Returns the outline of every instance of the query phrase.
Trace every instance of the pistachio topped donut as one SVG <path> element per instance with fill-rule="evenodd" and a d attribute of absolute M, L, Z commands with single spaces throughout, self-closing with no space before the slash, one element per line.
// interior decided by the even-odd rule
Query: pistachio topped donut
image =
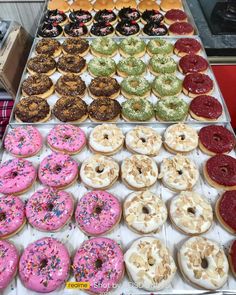
<path fill-rule="evenodd" d="M 160 98 L 178 95 L 181 93 L 182 89 L 182 80 L 179 79 L 179 78 L 172 74 L 162 74 L 155 78 L 155 79 L 152 84 L 152 90 L 154 94 L 158 97 L 162 97 Z"/>
<path fill-rule="evenodd" d="M 154 114 L 154 109 L 152 103 L 145 99 L 136 98 L 132 98 L 122 103 L 122 117 L 127 121 L 147 121 L 153 118 Z"/>
<path fill-rule="evenodd" d="M 128 57 L 124 59 L 121 59 L 117 65 L 117 71 L 118 75 L 122 77 L 133 76 L 141 75 L 145 73 L 146 69 L 146 64 L 140 59 L 139 59 L 132 57 Z"/>
<path fill-rule="evenodd" d="M 149 62 L 149 69 L 152 74 L 156 76 L 156 75 L 163 74 L 172 74 L 176 72 L 177 66 L 173 58 L 170 57 L 165 55 L 159 54 L 152 56 Z"/>
<path fill-rule="evenodd" d="M 42 98 L 46 98 L 50 96 L 54 91 L 54 86 L 52 80 L 47 76 L 43 74 L 39 74 L 31 76 L 30 76 L 25 80 L 23 81 L 22 86 L 22 94 L 25 96 L 37 96 Z"/>
<path fill-rule="evenodd" d="M 138 57 L 142 57 L 145 53 L 146 49 L 146 45 L 144 41 L 139 38 L 134 36 L 130 36 L 122 40 L 119 45 L 119 50 L 121 55 L 125 57 L 132 56 L 137 58 Z"/>
<path fill-rule="evenodd" d="M 36 53 L 39 54 L 44 54 L 56 58 L 54 57 L 58 57 L 61 53 L 61 46 L 60 42 L 54 39 L 47 38 L 43 38 L 36 44 L 35 49 Z"/>
<path fill-rule="evenodd" d="M 173 53 L 173 45 L 169 42 L 163 39 L 159 39 L 159 38 L 157 39 L 153 39 L 148 42 L 147 47 L 147 53 L 151 56 L 153 56 L 155 54 L 160 54 L 169 55 Z"/>
<path fill-rule="evenodd" d="M 135 97 L 141 98 L 145 98 L 149 96 L 150 94 L 151 87 L 149 83 L 145 78 L 138 76 L 130 76 L 126 78 L 121 82 L 121 92 L 125 97 L 129 99 Z"/>
<path fill-rule="evenodd" d="M 94 77 L 99 76 L 103 76 L 110 77 L 114 75 L 116 71 L 116 65 L 115 61 L 110 58 L 106 57 L 97 57 L 92 59 L 91 59 L 88 64 L 88 70 L 90 74 Z"/>
<path fill-rule="evenodd" d="M 70 96 L 74 97 L 76 96 L 81 98 L 84 97 L 86 88 L 86 84 L 85 83 L 81 78 L 80 76 L 73 74 L 67 74 L 65 75 L 60 77 L 57 81 L 55 87 L 56 94 L 59 96 Z"/>
<path fill-rule="evenodd" d="M 89 43 L 87 40 L 80 38 L 68 38 L 66 39 L 65 39 L 62 45 L 62 50 L 64 54 L 74 55 L 85 56 L 89 51 Z"/>
<path fill-rule="evenodd" d="M 112 38 L 106 37 L 99 37 L 95 39 L 94 39 L 91 44 L 91 52 L 94 56 L 101 57 L 112 57 L 116 55 L 118 48 L 117 44 Z"/>
<path fill-rule="evenodd" d="M 78 75 L 79 75 L 85 71 L 86 69 L 86 60 L 82 57 L 78 55 L 77 56 L 73 55 L 64 55 L 59 58 L 57 66 L 58 67 L 58 71 L 63 74 L 72 73 Z"/>
<path fill-rule="evenodd" d="M 119 96 L 120 92 L 120 86 L 116 79 L 115 78 L 107 77 L 95 77 L 91 82 L 88 87 L 89 93 L 90 95 L 93 99 L 104 98 L 116 99 Z"/>
<path fill-rule="evenodd" d="M 27 63 L 27 69 L 29 73 L 33 75 L 38 74 L 45 74 L 49 76 L 53 74 L 56 70 L 56 64 L 55 60 L 47 55 L 46 55 L 41 54 L 34 57 L 30 58 L 28 62 Z"/>

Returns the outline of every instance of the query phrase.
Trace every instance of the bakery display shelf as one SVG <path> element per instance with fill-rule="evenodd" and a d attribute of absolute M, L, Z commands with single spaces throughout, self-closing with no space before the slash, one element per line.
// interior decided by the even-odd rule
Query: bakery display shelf
<path fill-rule="evenodd" d="M 155 234 L 148 234 L 148 236 L 153 236 L 163 241 L 170 251 L 177 265 L 177 272 L 170 286 L 165 289 L 153 294 L 235 294 L 236 290 L 235 280 L 230 271 L 228 279 L 223 288 L 217 291 L 208 291 L 195 288 L 185 281 L 180 273 L 176 257 L 177 251 L 182 244 L 188 237 L 175 229 L 169 219 L 161 228 L 159 232 Z M 66 245 L 73 259 L 76 250 L 84 240 L 89 238 L 80 230 L 73 219 L 65 227 L 56 233 L 46 232 L 41 232 L 35 229 L 27 223 L 21 232 L 10 238 L 22 254 L 23 249 L 30 243 L 45 236 L 57 238 Z M 193 190 L 206 197 L 214 208 L 216 201 L 222 193 L 222 191 L 217 190 L 208 185 L 204 178 L 202 170 L 205 162 L 210 156 L 204 154 L 197 148 L 186 156 L 197 164 L 201 176 Z M 122 219 L 120 224 L 108 234 L 104 235 L 118 242 L 125 253 L 134 240 L 143 236 L 135 233 L 130 230 Z M 235 237 L 223 229 L 214 215 L 214 219 L 211 229 L 202 236 L 216 241 L 222 246 L 227 254 L 230 243 Z M 39 154 L 27 159 L 33 163 L 35 167 L 38 167 L 44 157 L 52 152 L 46 143 L 46 137 L 54 124 L 35 125 L 43 136 L 43 148 Z M 151 294 L 135 287 L 130 282 L 126 274 L 124 278 L 117 289 L 109 293 L 114 295 L 143 294 Z M 31 295 L 36 294 L 28 290 L 23 286 L 18 275 L 3 293 L 3 295 L 14 295 L 18 294 Z M 168 189 L 158 179 L 157 183 L 149 190 L 161 196 L 167 206 L 169 201 L 176 193 Z M 126 196 L 132 192 L 119 179 L 108 191 L 116 196 L 122 203 Z M 71 193 L 75 200 L 75 207 L 78 200 L 88 191 L 79 179 L 76 183 L 66 189 L 66 191 Z M 92 154 L 89 148 L 85 147 L 81 152 L 73 157 L 79 164 L 80 169 L 81 163 Z M 44 186 L 37 180 L 28 192 L 19 196 L 24 202 L 36 191 Z M 132 154 L 124 148 L 111 158 L 114 159 L 120 163 Z M 162 145 L 159 155 L 153 158 L 159 166 L 163 159 L 174 155 L 166 151 Z M 82 123 L 78 125 L 85 131 L 88 141 L 88 137 L 95 125 L 88 123 Z M 167 124 L 147 124 L 162 135 L 166 129 Z M 125 134 L 135 126 L 132 124 L 118 124 L 117 125 Z M 13 158 L 6 150 L 2 149 L 1 154 L 2 163 L 7 160 Z M 50 293 L 53 295 L 72 294 L 70 289 L 63 289 Z M 21 125 L 17 124 L 10 124 L 7 129 L 5 136 L 14 128 Z M 199 124 L 190 125 L 197 131 L 206 125 Z M 232 131 L 231 127 L 229 123 L 223 123 L 223 125 Z M 236 151 L 232 150 L 229 155 L 236 157 Z M 76 281 L 71 272 L 69 281 Z M 80 294 L 87 294 L 81 291 Z"/>
<path fill-rule="evenodd" d="M 217 98 L 222 105 L 223 109 L 222 115 L 218 118 L 217 122 L 230 122 L 230 117 L 226 105 L 210 65 L 206 73 L 210 76 L 214 83 L 214 89 L 211 95 Z M 26 64 L 22 77 L 15 102 L 15 107 L 22 97 L 21 88 L 22 83 L 29 75 L 27 71 L 27 66 Z M 93 78 L 86 69 L 86 71 L 80 75 L 85 82 L 87 87 Z M 54 93 L 47 100 L 52 109 L 59 97 Z M 173 44 L 181 37 L 155 37 L 158 38 L 163 39 Z M 35 47 L 39 39 L 35 39 L 29 55 L 29 59 L 30 58 L 35 56 Z M 148 69 L 144 76 L 150 83 L 154 80 L 155 76 L 151 74 Z M 53 75 L 50 76 L 54 85 L 61 75 L 57 70 Z M 191 38 L 193 38 L 200 42 L 202 46 L 201 56 L 207 59 L 206 53 L 199 37 L 195 36 Z M 155 105 L 159 99 L 152 92 L 148 100 Z M 194 119 L 188 114 L 186 121 L 192 123 L 208 123 L 202 121 L 200 122 Z M 192 99 L 184 94 L 182 93 L 178 96 L 189 104 Z M 89 95 L 87 91 L 83 100 L 89 105 L 93 100 Z M 58 123 L 60 122 L 53 114 L 48 122 L 51 123 Z M 147 52 L 141 59 L 147 64 L 150 58 Z M 93 58 L 93 54 L 89 53 L 84 57 L 87 63 Z M 183 80 L 185 75 L 184 75 L 177 69 L 176 76 Z M 117 64 L 119 60 L 123 59 L 119 53 L 113 58 Z M 121 103 L 127 100 L 121 95 L 116 99 Z M 119 83 L 124 79 L 116 74 L 113 78 L 116 78 Z M 173 53 L 172 56 L 177 64 L 180 58 Z M 16 123 L 14 116 L 14 108 L 11 117 L 10 122 Z M 117 37 L 112 39 L 118 43 L 124 39 Z M 61 38 L 57 40 L 62 43 L 67 38 Z M 95 39 L 87 37 L 87 39 L 90 43 Z M 151 38 L 142 39 L 147 43 Z M 155 118 L 150 122 L 158 122 Z M 119 122 L 126 122 L 122 119 L 119 119 Z M 91 121 L 88 118 L 87 121 Z M 148 122 L 142 122 L 145 123 L 150 123 Z M 58 60 L 58 58 L 55 59 Z"/>

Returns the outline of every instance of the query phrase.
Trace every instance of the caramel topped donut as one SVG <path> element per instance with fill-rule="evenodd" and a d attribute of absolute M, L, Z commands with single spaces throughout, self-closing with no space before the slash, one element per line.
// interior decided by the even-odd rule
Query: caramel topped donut
<path fill-rule="evenodd" d="M 113 25 L 116 22 L 117 18 L 116 14 L 111 10 L 103 9 L 104 10 L 100 10 L 95 14 L 94 19 L 97 22 L 108 22 Z"/>
<path fill-rule="evenodd" d="M 45 74 L 49 76 L 53 74 L 56 70 L 56 64 L 55 60 L 47 55 L 46 55 L 41 54 L 34 57 L 30 58 L 27 64 L 27 70 L 28 70 L 30 74 L 34 75 L 35 74 Z"/>
<path fill-rule="evenodd" d="M 39 27 L 38 31 L 38 35 L 41 37 L 45 38 L 58 37 L 62 35 L 63 34 L 63 30 L 61 26 L 55 23 L 45 23 Z"/>
<path fill-rule="evenodd" d="M 64 54 L 75 55 L 84 56 L 88 53 L 89 49 L 89 44 L 87 40 L 80 38 L 68 38 L 67 40 L 66 38 L 62 45 L 62 49 Z"/>
<path fill-rule="evenodd" d="M 86 25 L 82 22 L 76 22 L 74 23 L 70 23 L 65 26 L 64 31 L 66 37 L 75 37 L 86 36 L 88 33 L 88 29 Z"/>
<path fill-rule="evenodd" d="M 116 27 L 116 31 L 119 36 L 133 36 L 138 34 L 140 30 L 140 28 L 136 21 L 124 19 L 118 23 Z"/>
<path fill-rule="evenodd" d="M 116 99 L 120 92 L 120 86 L 115 78 L 107 77 L 97 77 L 93 79 L 88 87 L 90 96 L 95 99 L 100 98 L 105 98 Z"/>
<path fill-rule="evenodd" d="M 165 15 L 165 21 L 167 24 L 171 24 L 177 22 L 185 22 L 187 21 L 187 17 L 186 13 L 182 10 L 178 9 L 170 9 L 172 10 L 168 10 Z"/>
<path fill-rule="evenodd" d="M 70 74 L 66 74 L 68 75 L 61 76 L 56 83 L 55 88 L 56 93 L 60 96 L 71 96 L 75 97 L 76 96 L 83 97 L 85 94 L 86 86 L 84 81 L 78 75 Z"/>
<path fill-rule="evenodd" d="M 169 28 L 169 35 L 193 35 L 194 33 L 194 29 L 192 25 L 190 23 L 186 22 L 176 22 L 172 24 L 171 24 Z"/>
<path fill-rule="evenodd" d="M 118 16 L 120 20 L 129 20 L 138 21 L 140 18 L 140 14 L 138 10 L 134 8 L 129 7 L 127 8 L 125 7 L 123 8 L 119 11 Z"/>
<path fill-rule="evenodd" d="M 143 29 L 143 33 L 149 36 L 161 36 L 166 35 L 168 31 L 167 27 L 163 24 L 161 24 L 157 22 L 150 22 L 146 24 Z"/>
<path fill-rule="evenodd" d="M 108 22 L 101 21 L 101 22 L 94 23 L 91 28 L 90 33 L 93 36 L 104 36 L 113 35 L 115 31 L 112 25 Z"/>
<path fill-rule="evenodd" d="M 46 13 L 44 17 L 44 21 L 48 23 L 56 23 L 61 25 L 62 27 L 66 22 L 67 24 L 68 19 L 66 15 L 63 11 L 60 11 L 57 9 L 53 10 L 48 10 Z"/>
<path fill-rule="evenodd" d="M 60 57 L 57 64 L 59 72 L 63 74 L 72 73 L 78 75 L 79 75 L 85 71 L 86 69 L 86 61 L 83 57 L 79 56 L 69 55 L 65 55 Z"/>
<path fill-rule="evenodd" d="M 103 122 L 116 121 L 120 116 L 121 110 L 121 106 L 118 101 L 107 98 L 101 98 L 94 100 L 90 105 L 88 110 L 90 119 L 93 121 L 98 122 Z"/>
<path fill-rule="evenodd" d="M 92 21 L 92 16 L 90 12 L 82 9 L 80 9 L 76 11 L 72 11 L 69 16 L 70 20 L 73 22 L 86 23 L 84 24 L 89 25 Z"/>
<path fill-rule="evenodd" d="M 191 97 L 195 97 L 202 94 L 210 94 L 213 90 L 214 85 L 212 79 L 207 75 L 199 73 L 191 73 L 193 74 L 189 74 L 184 78 L 183 85 L 183 92 L 187 95 Z"/>
<path fill-rule="evenodd" d="M 179 64 L 179 69 L 183 74 L 192 73 L 196 72 L 203 73 L 207 70 L 209 66 L 207 60 L 204 58 L 198 55 L 190 54 L 191 55 L 186 55 L 180 59 Z"/>
<path fill-rule="evenodd" d="M 164 18 L 164 16 L 157 10 L 151 9 L 153 10 L 146 10 L 142 13 L 142 17 L 141 20 L 143 23 L 153 22 L 160 23 Z"/>
<path fill-rule="evenodd" d="M 37 54 L 42 54 L 51 56 L 55 58 L 61 54 L 61 47 L 60 42 L 54 39 L 45 38 L 41 40 L 36 44 L 35 50 Z"/>
<path fill-rule="evenodd" d="M 46 98 L 51 95 L 54 91 L 54 86 L 52 81 L 48 76 L 41 74 L 43 75 L 40 75 L 36 74 L 38 75 L 29 76 L 22 84 L 22 94 L 25 96 L 30 96 L 34 95 L 38 96 L 42 98 Z"/>
<path fill-rule="evenodd" d="M 192 38 L 181 38 L 177 40 L 174 46 L 174 50 L 175 54 L 180 55 L 178 56 L 183 56 L 187 54 L 199 54 L 199 53 L 201 50 L 201 44 L 196 40 Z"/>

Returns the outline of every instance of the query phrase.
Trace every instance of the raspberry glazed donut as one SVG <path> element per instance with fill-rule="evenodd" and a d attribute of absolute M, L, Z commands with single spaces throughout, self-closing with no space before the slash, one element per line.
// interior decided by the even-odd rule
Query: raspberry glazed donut
<path fill-rule="evenodd" d="M 78 176 L 78 165 L 76 161 L 68 155 L 64 155 L 59 153 L 52 153 L 44 158 L 40 164 L 38 172 L 38 177 L 42 184 L 58 189 L 62 189 L 67 187 L 73 184 L 76 180 Z"/>
<path fill-rule="evenodd" d="M 21 158 L 30 157 L 34 155 L 35 155 L 42 149 L 43 143 L 42 137 L 40 133 L 35 127 L 28 125 L 24 126 L 20 126 L 13 129 L 6 135 L 4 143 L 5 148 L 8 152 L 17 157 L 23 157 Z"/>
<path fill-rule="evenodd" d="M 206 59 L 199 55 L 189 54 L 191 55 L 186 55 L 182 57 L 179 61 L 178 67 L 180 72 L 184 74 L 193 73 L 202 73 L 206 72 L 209 66 L 209 65 Z"/>
<path fill-rule="evenodd" d="M 68 124 L 64 125 L 57 125 L 51 129 L 47 137 L 47 142 L 50 148 L 54 151 L 63 153 L 71 155 L 79 153 L 85 146 L 86 144 L 86 136 L 83 130 L 80 128 L 76 126 Z"/>
<path fill-rule="evenodd" d="M 160 230 L 161 226 L 166 222 L 167 218 L 167 209 L 164 203 L 159 196 L 147 190 L 143 192 L 134 192 L 127 196 L 124 203 L 123 208 L 123 213 L 124 219 L 128 227 L 133 231 L 139 234 L 143 234 L 156 233 Z"/>
<path fill-rule="evenodd" d="M 212 225 L 213 219 L 213 211 L 211 206 L 207 199 L 203 197 L 197 193 L 192 191 L 182 191 L 180 194 L 171 199 L 170 204 L 169 213 L 170 219 L 175 228 L 182 233 L 189 235 L 199 235 L 204 233 L 208 231 Z"/>
<path fill-rule="evenodd" d="M 92 191 L 84 195 L 78 202 L 77 208 L 75 214 L 75 219 L 77 223 L 80 228 L 86 235 L 93 236 L 97 236 L 105 234 L 113 230 L 114 227 L 119 224 L 121 218 L 122 212 L 121 204 L 117 198 L 108 192 L 104 191 Z"/>
<path fill-rule="evenodd" d="M 222 126 L 213 125 L 209 125 L 209 126 L 202 127 L 200 131 L 199 132 L 199 148 L 205 153 L 209 155 L 213 155 L 225 153 L 229 153 L 230 151 L 234 149 L 236 143 L 235 138 L 233 133 L 226 128 Z"/>
<path fill-rule="evenodd" d="M 169 285 L 173 279 L 177 270 L 174 260 L 169 251 L 164 244 L 160 240 L 153 237 L 143 237 L 136 240 L 126 252 L 124 256 L 125 263 L 127 272 L 129 277 L 130 277 L 137 287 L 141 288 L 148 291 L 157 291 L 163 289 Z"/>
<path fill-rule="evenodd" d="M 11 243 L 7 241 L 0 240 L 0 290 L 1 292 L 8 286 L 14 277 L 16 275 L 18 266 L 19 256 L 18 252 L 15 246 Z"/>
<path fill-rule="evenodd" d="M 190 73 L 184 78 L 183 83 L 183 90 L 184 94 L 190 97 L 192 97 L 194 98 L 200 95 L 210 95 L 213 90 L 214 86 L 212 79 L 207 75 L 199 73 Z"/>
<path fill-rule="evenodd" d="M 66 39 L 65 39 L 62 45 L 62 50 L 64 54 L 74 55 L 85 56 L 89 51 L 89 43 L 87 40 L 80 38 L 68 38 Z"/>
<path fill-rule="evenodd" d="M 26 222 L 25 213 L 24 203 L 18 197 L 14 196 L 10 195 L 12 196 L 1 196 L 0 201 L 0 239 L 4 239 L 9 238 L 19 232 L 24 226 Z"/>
<path fill-rule="evenodd" d="M 215 210 L 216 216 L 221 225 L 229 232 L 235 235 L 236 231 L 236 219 L 235 215 L 236 201 L 236 190 L 232 190 L 234 191 L 228 191 L 223 193 L 216 203 Z"/>
<path fill-rule="evenodd" d="M 231 245 L 229 251 L 228 258 L 231 270 L 235 278 L 236 276 L 236 240 L 234 240 Z"/>
<path fill-rule="evenodd" d="M 19 195 L 24 193 L 25 192 L 29 189 L 30 189 L 36 179 L 37 175 L 36 169 L 35 168 L 31 162 L 23 159 L 19 159 L 16 158 L 8 160 L 1 164 L 0 169 L 0 193 L 7 194 Z"/>
<path fill-rule="evenodd" d="M 168 30 L 169 34 L 170 35 L 174 36 L 179 35 L 193 35 L 194 33 L 194 29 L 192 25 L 190 23 L 186 22 L 176 22 L 170 25 Z"/>
<path fill-rule="evenodd" d="M 85 160 L 82 164 L 80 171 L 80 176 L 82 181 L 86 187 L 93 189 L 107 189 L 111 187 L 117 180 L 119 176 L 119 166 L 117 162 L 111 158 L 102 155 L 96 154 Z"/>
<path fill-rule="evenodd" d="M 184 243 L 178 252 L 178 261 L 180 269 L 184 277 L 188 282 L 197 287 L 202 289 L 203 288 L 209 290 L 215 290 L 221 288 L 226 282 L 228 278 L 228 273 L 229 267 L 226 255 L 220 245 L 214 241 L 208 239 L 204 237 L 191 237 Z"/>
<path fill-rule="evenodd" d="M 60 97 L 62 96 L 73 97 L 75 100 L 76 98 L 74 97 L 78 97 L 82 98 L 85 96 L 86 90 L 86 86 L 85 82 L 81 79 L 81 77 L 75 74 L 72 74 L 70 73 L 60 77 L 57 81 L 55 86 L 55 90 L 56 94 Z"/>
<path fill-rule="evenodd" d="M 88 87 L 88 91 L 90 96 L 94 99 L 98 99 L 104 98 L 115 99 L 119 96 L 120 92 L 120 86 L 116 79 L 115 78 L 107 77 L 97 77 L 93 79 L 92 79 Z"/>
<path fill-rule="evenodd" d="M 190 54 L 199 54 L 202 49 L 202 47 L 200 43 L 196 40 L 192 38 L 181 38 L 177 40 L 174 46 L 174 53 L 177 55 L 182 57 L 183 56 Z"/>
<path fill-rule="evenodd" d="M 22 282 L 24 286 L 28 289 L 36 292 L 45 293 L 51 292 L 61 287 L 66 281 L 69 276 L 70 264 L 70 259 L 68 251 L 64 245 L 57 240 L 53 238 L 45 237 L 34 242 L 27 246 L 22 255 L 20 259 L 19 266 L 19 275 Z"/>
<path fill-rule="evenodd" d="M 121 177 L 123 182 L 129 189 L 136 190 L 145 190 L 155 184 L 157 180 L 158 174 L 158 168 L 156 162 L 151 158 L 147 156 L 135 154 L 123 160 L 121 167 Z"/>
<path fill-rule="evenodd" d="M 22 92 L 23 96 L 36 96 L 42 98 L 46 98 L 53 94 L 54 90 L 54 86 L 52 81 L 47 75 L 42 74 L 38 74 L 30 76 L 22 82 Z"/>
<path fill-rule="evenodd" d="M 65 75 L 66 74 L 71 73 L 75 75 L 81 75 L 86 69 L 86 60 L 82 57 L 78 55 L 77 56 L 73 55 L 64 55 L 60 57 L 57 64 L 58 70 L 61 74 Z"/>
<path fill-rule="evenodd" d="M 236 159 L 230 156 L 222 154 L 219 154 L 214 156 L 207 160 L 203 170 L 205 178 L 210 185 L 217 189 L 230 190 L 236 190 Z"/>
<path fill-rule="evenodd" d="M 47 55 L 39 54 L 41 55 L 37 55 L 29 59 L 27 63 L 27 69 L 29 73 L 29 74 L 33 75 L 38 74 L 44 74 L 48 76 L 51 76 L 56 70 L 56 61 L 51 57 Z"/>
<path fill-rule="evenodd" d="M 195 129 L 188 125 L 180 123 L 169 126 L 164 133 L 164 145 L 167 150 L 172 153 L 180 153 L 185 154 L 190 152 L 197 148 L 198 144 L 198 135 Z"/>
<path fill-rule="evenodd" d="M 165 158 L 162 162 L 160 168 L 160 173 L 159 178 L 162 179 L 163 184 L 168 188 L 173 191 L 177 191 L 177 192 L 185 190 L 191 190 L 194 186 L 198 180 L 199 176 L 199 172 L 198 169 L 193 161 L 184 156 L 180 154 L 178 154 L 174 156 L 169 158 Z"/>
<path fill-rule="evenodd" d="M 170 25 L 176 22 L 187 22 L 188 18 L 187 19 L 187 15 L 183 10 L 179 9 L 171 9 L 166 12 L 165 17 L 164 19 L 165 23 Z"/>
<path fill-rule="evenodd" d="M 75 255 L 73 262 L 73 266 L 74 274 L 76 281 L 81 282 L 89 282 L 90 287 L 87 291 L 92 294 L 101 294 L 109 291 L 115 286 L 117 286 L 122 279 L 125 271 L 124 266 L 124 259 L 122 251 L 118 244 L 113 240 L 106 238 L 93 238 L 84 242 L 78 249 Z"/>
<path fill-rule="evenodd" d="M 95 127 L 93 129 L 89 137 L 89 146 L 92 152 L 101 154 L 106 155 L 113 155 L 120 151 L 123 147 L 124 141 L 124 136 L 122 130 L 115 125 L 111 124 L 103 124 Z"/>
<path fill-rule="evenodd" d="M 61 53 L 61 46 L 60 42 L 54 39 L 46 38 L 39 40 L 35 47 L 36 54 L 42 54 L 50 56 L 54 58 L 58 57 Z"/>
<path fill-rule="evenodd" d="M 65 191 L 57 191 L 52 188 L 43 188 L 43 189 L 36 191 L 29 199 L 26 206 L 26 215 L 29 223 L 35 228 L 41 231 L 52 232 L 58 231 L 65 226 L 72 216 L 73 212 L 74 203 L 73 199 L 71 195 Z"/>
<path fill-rule="evenodd" d="M 152 128 L 144 126 L 136 126 L 127 133 L 125 139 L 126 148 L 131 152 L 148 156 L 156 156 L 158 155 L 162 145 L 162 139 L 160 134 L 159 134 Z"/>

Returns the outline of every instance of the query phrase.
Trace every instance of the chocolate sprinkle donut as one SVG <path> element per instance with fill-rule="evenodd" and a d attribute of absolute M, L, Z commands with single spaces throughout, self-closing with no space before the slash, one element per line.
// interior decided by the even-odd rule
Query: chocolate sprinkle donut
<path fill-rule="evenodd" d="M 98 99 L 93 101 L 90 105 L 88 109 L 88 112 L 91 120 L 104 122 L 109 121 L 115 120 L 119 115 L 120 117 L 121 110 L 121 106 L 118 101 L 107 98 L 100 98 Z"/>
<path fill-rule="evenodd" d="M 58 40 L 45 38 L 41 40 L 37 43 L 37 44 L 35 48 L 37 54 L 43 54 L 51 56 L 54 56 L 55 52 L 59 50 L 60 48 L 60 42 L 56 41 Z"/>
<path fill-rule="evenodd" d="M 92 95 L 97 98 L 110 98 L 115 94 L 120 91 L 120 86 L 115 78 L 107 77 L 97 77 L 93 79 L 88 87 L 91 94 Z"/>
<path fill-rule="evenodd" d="M 81 10 L 74 11 L 70 13 L 69 17 L 72 22 L 78 22 L 85 23 L 85 24 L 90 22 L 92 20 L 92 16 L 90 12 L 85 10 L 79 9 Z"/>
<path fill-rule="evenodd" d="M 86 65 L 86 61 L 83 57 L 71 55 L 64 55 L 59 58 L 57 66 L 58 66 L 58 70 L 63 73 L 65 72 L 66 73 L 81 74 L 81 72 L 85 69 Z"/>
<path fill-rule="evenodd" d="M 129 36 L 134 35 L 138 33 L 139 33 L 140 29 L 139 25 L 135 22 L 137 21 L 129 20 L 123 20 L 119 22 L 116 27 L 116 30 L 120 35 L 125 36 Z"/>
<path fill-rule="evenodd" d="M 45 23 L 39 27 L 38 31 L 38 35 L 45 38 L 56 37 L 57 37 L 62 34 L 63 30 L 61 26 L 57 24 Z"/>
<path fill-rule="evenodd" d="M 168 31 L 167 27 L 163 24 L 159 24 L 158 22 L 150 22 L 148 23 L 144 26 L 143 31 L 146 35 L 153 36 L 161 36 L 166 35 Z"/>
<path fill-rule="evenodd" d="M 80 55 L 82 56 L 88 51 L 89 47 L 89 43 L 87 40 L 79 38 L 68 38 L 70 39 L 65 39 L 65 40 L 62 45 L 63 51 L 68 54 L 75 55 Z"/>
<path fill-rule="evenodd" d="M 68 75 L 61 76 L 57 81 L 55 87 L 56 92 L 60 95 L 63 96 L 67 96 L 74 97 L 76 96 L 83 97 L 85 93 L 86 88 L 86 84 L 85 83 L 81 78 L 80 76 L 72 74 L 66 74 Z"/>
<path fill-rule="evenodd" d="M 38 96 L 36 95 L 40 96 L 40 94 L 43 94 L 49 90 L 53 85 L 53 83 L 51 79 L 47 76 L 43 74 L 39 75 L 38 73 L 37 75 L 33 75 L 28 77 L 22 84 L 22 90 L 26 95 L 31 96 L 33 95 Z"/>
<path fill-rule="evenodd" d="M 114 32 L 114 28 L 113 27 L 110 23 L 104 22 L 97 22 L 99 23 L 94 23 L 91 28 L 90 32 L 92 35 L 99 36 L 105 36 L 110 35 Z"/>
<path fill-rule="evenodd" d="M 56 69 L 56 64 L 55 60 L 47 55 L 45 55 L 41 54 L 29 59 L 27 66 L 28 70 L 38 74 L 46 74 L 49 72 L 51 72 Z"/>
<path fill-rule="evenodd" d="M 78 22 L 74 23 L 68 23 L 64 28 L 64 30 L 65 34 L 71 37 L 77 37 L 84 36 L 88 34 L 88 29 L 86 25 L 82 22 Z"/>

